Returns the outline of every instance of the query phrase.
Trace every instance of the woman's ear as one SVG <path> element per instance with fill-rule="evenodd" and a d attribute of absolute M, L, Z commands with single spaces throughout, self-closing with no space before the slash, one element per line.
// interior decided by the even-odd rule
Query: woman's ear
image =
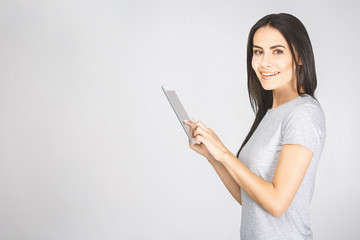
<path fill-rule="evenodd" d="M 299 66 L 303 65 L 302 64 L 302 60 L 299 56 L 299 55 L 294 46 L 293 45 L 293 49 L 295 56 L 296 60 Z"/>
<path fill-rule="evenodd" d="M 303 65 L 302 64 L 302 60 L 299 56 L 297 52 L 295 50 L 295 56 L 297 60 L 299 66 Z"/>
<path fill-rule="evenodd" d="M 298 59 L 298 62 L 299 66 L 302 66 L 302 61 L 299 57 Z"/>

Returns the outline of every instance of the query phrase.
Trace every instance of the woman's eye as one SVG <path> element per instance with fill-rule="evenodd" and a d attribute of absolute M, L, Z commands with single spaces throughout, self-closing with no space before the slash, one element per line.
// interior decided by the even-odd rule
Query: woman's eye
<path fill-rule="evenodd" d="M 262 53 L 260 50 L 255 50 L 253 51 L 254 55 L 258 55 Z"/>
<path fill-rule="evenodd" d="M 284 52 L 282 50 L 278 50 L 278 49 L 273 52 L 276 54 L 282 54 Z"/>

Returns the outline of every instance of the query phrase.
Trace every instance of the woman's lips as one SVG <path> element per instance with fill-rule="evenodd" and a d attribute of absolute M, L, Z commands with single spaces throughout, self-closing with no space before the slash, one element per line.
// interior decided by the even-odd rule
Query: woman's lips
<path fill-rule="evenodd" d="M 278 75 L 280 72 L 260 72 L 261 76 L 264 80 L 269 80 Z"/>

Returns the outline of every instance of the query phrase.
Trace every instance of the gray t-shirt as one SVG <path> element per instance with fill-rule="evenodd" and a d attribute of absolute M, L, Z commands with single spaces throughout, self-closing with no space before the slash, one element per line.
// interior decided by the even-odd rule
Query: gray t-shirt
<path fill-rule="evenodd" d="M 241 240 L 261 240 L 282 239 L 286 240 L 297 239 L 312 239 L 312 233 L 310 225 L 309 208 L 314 189 L 317 165 L 324 145 L 326 133 L 325 124 L 325 116 L 318 102 L 309 95 L 304 94 L 273 109 L 269 109 L 253 134 L 240 153 L 239 158 L 253 173 L 267 181 L 272 182 L 273 176 L 277 163 L 282 145 L 285 144 L 300 144 L 311 150 L 314 154 L 303 180 L 291 204 L 285 213 L 279 217 L 274 217 L 266 211 L 260 206 L 241 189 L 242 203 L 241 234 Z"/>

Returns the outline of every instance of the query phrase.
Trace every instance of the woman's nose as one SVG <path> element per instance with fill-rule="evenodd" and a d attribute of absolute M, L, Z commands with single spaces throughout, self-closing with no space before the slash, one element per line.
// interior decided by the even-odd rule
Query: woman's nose
<path fill-rule="evenodd" d="M 271 56 L 270 58 L 269 54 L 265 54 L 264 52 L 262 59 L 261 60 L 261 67 L 270 67 L 271 65 Z"/>

